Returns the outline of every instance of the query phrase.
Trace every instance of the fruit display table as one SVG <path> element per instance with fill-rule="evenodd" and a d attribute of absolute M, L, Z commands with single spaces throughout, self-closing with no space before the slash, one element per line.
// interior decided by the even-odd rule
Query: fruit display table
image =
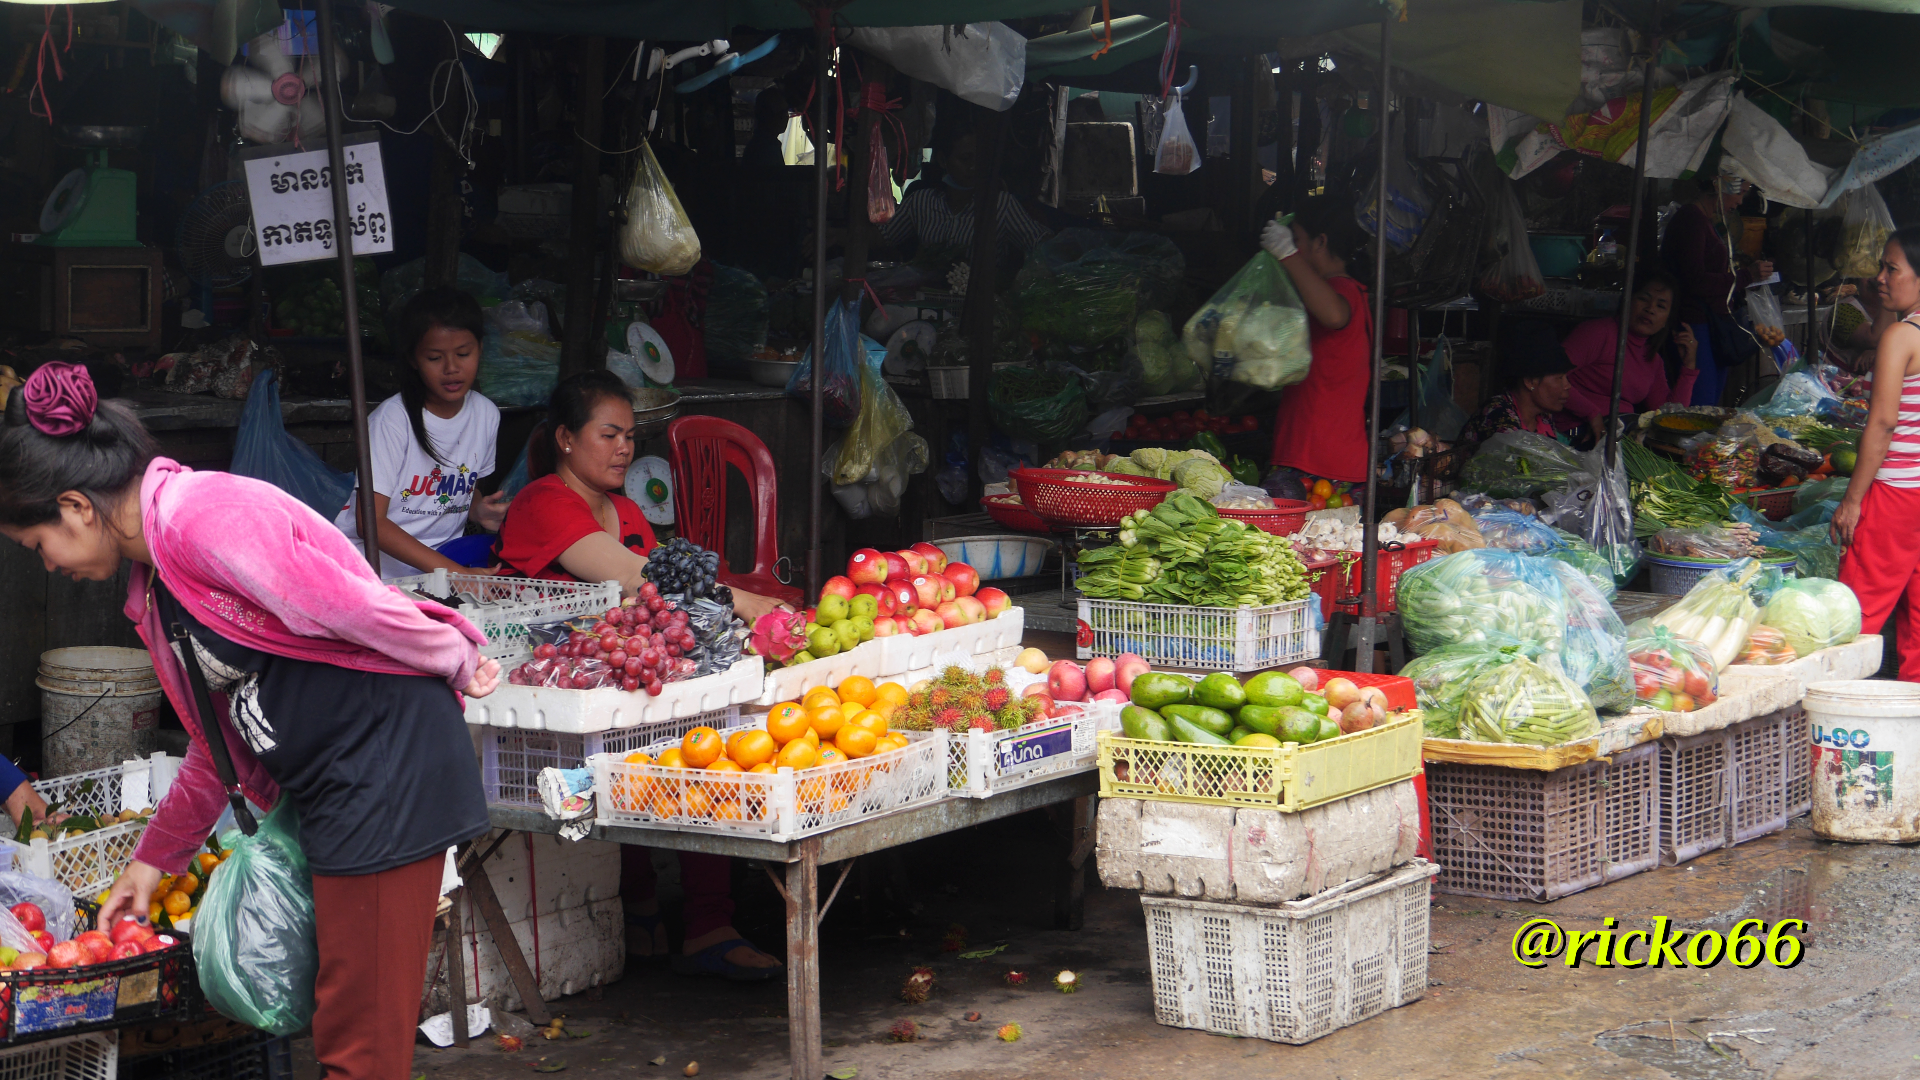
<path fill-rule="evenodd" d="M 816 1080 L 823 1075 L 819 948 L 819 926 L 857 857 L 1056 804 L 1072 802 L 1072 826 L 1063 893 L 1056 914 L 1066 929 L 1080 928 L 1084 865 L 1094 843 L 1094 797 L 1100 781 L 1096 772 L 1079 772 L 1005 792 L 990 799 L 947 799 L 852 823 L 824 833 L 782 843 L 758 837 L 643 827 L 594 826 L 592 838 L 653 848 L 694 851 L 785 864 L 784 878 L 768 873 L 785 900 L 791 1073 L 794 1080 Z M 495 828 L 540 833 L 557 833 L 559 824 L 539 810 L 495 804 L 489 810 Z M 823 900 L 818 886 L 821 866 L 842 863 L 840 873 Z"/>

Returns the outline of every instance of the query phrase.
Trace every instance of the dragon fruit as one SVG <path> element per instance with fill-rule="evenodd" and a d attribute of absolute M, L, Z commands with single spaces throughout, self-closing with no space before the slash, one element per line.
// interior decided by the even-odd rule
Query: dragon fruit
<path fill-rule="evenodd" d="M 804 616 L 798 612 L 772 611 L 761 616 L 755 623 L 751 640 L 752 651 L 758 655 L 784 664 L 796 653 L 806 648 L 806 624 Z"/>

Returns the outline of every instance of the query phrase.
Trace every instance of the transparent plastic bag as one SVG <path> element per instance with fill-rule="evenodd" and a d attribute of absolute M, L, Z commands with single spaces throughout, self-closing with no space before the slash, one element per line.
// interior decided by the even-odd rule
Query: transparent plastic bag
<path fill-rule="evenodd" d="M 1688 450 L 1685 465 L 1687 472 L 1696 479 L 1711 481 L 1727 488 L 1736 489 L 1751 487 L 1759 464 L 1760 448 L 1753 439 L 1730 437 L 1709 437 Z"/>
<path fill-rule="evenodd" d="M 879 114 L 875 113 L 868 129 L 868 144 L 871 149 L 867 201 L 867 214 L 870 222 L 877 225 L 891 222 L 898 207 L 894 197 L 890 163 Z"/>
<path fill-rule="evenodd" d="M 1859 602 L 1850 588 L 1838 582 L 1819 578 L 1787 580 L 1774 590 L 1760 616 L 1761 623 L 1780 631 L 1798 656 L 1804 657 L 1816 651 L 1852 641 L 1860 635 L 1862 617 Z"/>
<path fill-rule="evenodd" d="M 267 367 L 254 377 L 235 439 L 229 470 L 234 474 L 264 480 L 275 485 L 329 520 L 339 513 L 356 487 L 354 474 L 334 471 L 304 442 L 290 435 L 285 429 L 276 371 Z"/>
<path fill-rule="evenodd" d="M 1167 315 L 1155 309 L 1142 314 L 1135 324 L 1127 367 L 1139 382 L 1141 395 L 1160 396 L 1183 391 L 1205 389 L 1205 370 L 1189 357 Z"/>
<path fill-rule="evenodd" d="M 1510 182 L 1503 177 L 1499 181 L 1499 190 L 1492 196 L 1494 204 L 1482 257 L 1492 263 L 1479 279 L 1479 289 L 1494 299 L 1513 304 L 1545 293 L 1543 277 L 1532 251 L 1525 214 Z"/>
<path fill-rule="evenodd" d="M 1496 666 L 1473 680 L 1463 695 L 1460 728 L 1462 737 L 1480 741 L 1548 746 L 1581 740 L 1600 728 L 1594 704 L 1570 678 L 1541 663 L 1517 657 L 1512 662 Z"/>
<path fill-rule="evenodd" d="M 1845 193 L 1840 198 L 1843 214 L 1840 249 L 1836 256 L 1837 270 L 1841 277 L 1872 278 L 1878 273 L 1880 260 L 1895 224 L 1884 201 L 1874 185 L 1869 183 Z"/>
<path fill-rule="evenodd" d="M 1264 251 L 1257 253 L 1188 320 L 1182 333 L 1187 356 L 1216 379 L 1237 382 L 1263 390 L 1274 390 L 1303 381 L 1309 373 L 1312 358 L 1307 314 L 1288 274 L 1280 262 Z"/>
<path fill-rule="evenodd" d="M 1560 579 L 1551 568 L 1557 564 L 1498 549 L 1463 550 L 1407 569 L 1397 581 L 1395 596 L 1407 642 L 1421 656 L 1443 646 L 1484 643 L 1501 634 L 1540 646 L 1544 652 L 1559 653 L 1568 620 Z"/>
<path fill-rule="evenodd" d="M 1165 175 L 1187 175 L 1201 167 L 1201 154 L 1190 133 L 1181 103 L 1181 96 L 1176 89 L 1161 109 L 1162 122 L 1154 159 L 1154 172 Z"/>
<path fill-rule="evenodd" d="M 1420 366 L 1419 375 L 1412 388 L 1418 399 L 1417 426 L 1428 432 L 1438 441 L 1449 443 L 1456 441 L 1469 418 L 1455 399 L 1451 342 L 1443 336 L 1436 340 L 1432 355 Z M 1413 426 L 1414 412 L 1410 410 L 1401 414 L 1388 428 Z"/>
<path fill-rule="evenodd" d="M 282 798 L 250 837 L 234 829 L 220 839 L 233 853 L 210 878 L 193 927 L 192 948 L 202 990 L 210 1004 L 224 1016 L 275 1035 L 286 1035 L 303 1029 L 312 1019 L 318 961 L 311 876 L 299 840 L 299 822 L 290 799 Z"/>
<path fill-rule="evenodd" d="M 1838 500 L 1842 498 L 1851 482 L 1851 477 L 1841 476 L 1806 482 L 1795 490 L 1792 499 L 1792 510 L 1797 512 L 1826 500 Z"/>
<path fill-rule="evenodd" d="M 482 353 L 474 387 L 499 406 L 539 406 L 548 403 L 559 377 L 560 344 L 547 337 L 522 331 L 500 333 L 489 331 L 482 343 Z"/>
<path fill-rule="evenodd" d="M 1542 557 L 1567 565 L 1581 572 L 1601 595 L 1610 600 L 1618 593 L 1612 566 L 1606 558 L 1600 555 L 1589 546 L 1583 543 L 1578 546 L 1569 545 L 1543 553 Z"/>
<path fill-rule="evenodd" d="M 1172 303 L 1184 280 L 1186 263 L 1178 247 L 1165 237 L 1143 232 L 1116 233 L 1069 227 L 1033 248 L 1015 279 L 1020 329 L 1040 336 L 1045 342 L 1094 347 L 1135 330 L 1144 314 Z"/>
<path fill-rule="evenodd" d="M 1759 416 L 1769 418 L 1822 415 L 1823 409 L 1838 409 L 1841 400 L 1811 371 L 1788 372 L 1777 384 L 1770 400 L 1756 410 Z"/>
<path fill-rule="evenodd" d="M 1641 565 L 1643 550 L 1636 535 L 1631 496 L 1624 467 L 1607 468 L 1604 448 L 1597 448 L 1581 455 L 1590 479 L 1591 499 L 1582 499 L 1578 490 L 1574 494 L 1570 505 L 1583 507 L 1584 513 L 1575 530 L 1611 568 L 1614 587 L 1623 587 L 1637 575 Z M 1550 494 L 1549 499 L 1559 510 L 1569 504 Z"/>
<path fill-rule="evenodd" d="M 1029 439 L 1038 443 L 1060 443 L 1079 432 L 1087 420 L 1088 406 L 1085 390 L 1076 370 L 1066 364 L 1050 364 L 1043 370 L 1060 384 L 1058 390 L 1038 397 L 1020 397 L 1016 392 L 1016 379 L 1025 380 L 1032 369 L 1009 368 L 994 372 L 989 384 L 989 408 L 994 425 L 1013 439 Z"/>
<path fill-rule="evenodd" d="M 79 926 L 71 890 L 60 881 L 42 878 L 25 872 L 8 870 L 0 873 L 0 909 L 7 909 L 24 902 L 31 902 L 40 908 L 46 921 L 46 929 L 56 942 L 68 940 L 86 927 Z M 0 940 L 4 944 L 19 948 L 10 941 Z"/>
<path fill-rule="evenodd" d="M 1474 520 L 1487 546 L 1535 554 L 1541 554 L 1564 546 L 1564 542 L 1556 530 L 1533 517 L 1517 513 L 1497 504 L 1474 515 Z"/>
<path fill-rule="evenodd" d="M 675 192 L 648 143 L 643 142 L 634 176 L 626 198 L 626 219 L 619 236 L 620 256 L 625 264 L 636 269 L 666 276 L 683 275 L 691 271 L 701 258 L 701 243 Z"/>
<path fill-rule="evenodd" d="M 1580 570 L 1562 563 L 1542 560 L 1559 579 L 1567 620 L 1559 655 L 1560 666 L 1568 678 L 1583 688 L 1595 708 L 1602 712 L 1624 712 L 1634 700 L 1630 668 L 1625 647 L 1626 629 L 1606 598 Z"/>
<path fill-rule="evenodd" d="M 1655 533 L 1648 541 L 1648 549 L 1657 553 L 1695 558 L 1734 559 L 1753 556 L 1756 539 L 1751 529 L 1708 525 L 1690 528 L 1668 528 Z"/>
<path fill-rule="evenodd" d="M 860 414 L 850 428 L 834 465 L 833 483 L 848 484 L 860 481 L 876 468 L 879 451 L 888 446 L 912 427 L 912 419 L 903 402 L 872 365 L 862 365 L 860 373 L 862 404 Z"/>
<path fill-rule="evenodd" d="M 834 304 L 828 310 L 824 330 L 826 357 L 824 365 L 823 408 L 826 423 L 836 427 L 848 427 L 858 418 L 862 404 L 860 374 L 864 367 L 864 348 L 859 331 L 858 299 Z M 811 345 L 790 378 L 785 391 L 788 397 L 810 403 L 814 368 L 812 350 Z"/>
<path fill-rule="evenodd" d="M 507 300 L 483 310 L 484 325 L 488 330 L 503 333 L 521 332 L 541 337 L 551 337 L 547 306 L 540 301 Z"/>
<path fill-rule="evenodd" d="M 1766 666 L 1777 666 L 1795 662 L 1799 656 L 1780 630 L 1764 625 L 1759 625 L 1752 628 L 1746 649 L 1736 662 L 1743 665 Z"/>
<path fill-rule="evenodd" d="M 1778 300 L 1767 285 L 1754 285 L 1746 290 L 1745 307 L 1754 335 L 1764 347 L 1770 349 L 1781 344 L 1785 340 L 1784 317 Z"/>
<path fill-rule="evenodd" d="M 1578 453 L 1565 445 L 1532 432 L 1511 431 L 1498 434 L 1484 441 L 1462 471 L 1460 484 L 1463 489 L 1484 492 L 1497 498 L 1530 497 L 1566 487 L 1575 475 L 1587 470 Z"/>
<path fill-rule="evenodd" d="M 1637 633 L 1626 642 L 1626 651 L 1631 664 L 1635 701 L 1661 711 L 1689 712 L 1712 704 L 1718 693 L 1717 669 L 1710 651 L 1699 641 L 1675 635 L 1665 627 L 1636 624 Z"/>
<path fill-rule="evenodd" d="M 1460 739 L 1460 712 L 1471 682 L 1489 670 L 1510 663 L 1515 659 L 1537 657 L 1539 651 L 1536 645 L 1497 635 L 1485 642 L 1444 647 L 1416 658 L 1406 664 L 1399 674 L 1413 681 L 1419 706 L 1425 714 L 1425 734 L 1430 737 Z"/>

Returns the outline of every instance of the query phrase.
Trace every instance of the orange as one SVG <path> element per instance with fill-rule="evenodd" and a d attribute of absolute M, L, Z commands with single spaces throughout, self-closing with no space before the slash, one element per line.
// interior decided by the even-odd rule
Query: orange
<path fill-rule="evenodd" d="M 798 770 L 810 767 L 816 763 L 818 754 L 813 745 L 803 740 L 796 739 L 783 747 L 775 759 L 775 765 L 782 767 L 788 767 Z"/>
<path fill-rule="evenodd" d="M 164 905 L 160 901 L 156 900 L 150 903 L 149 914 L 149 922 L 157 924 L 165 913 Z"/>
<path fill-rule="evenodd" d="M 705 767 L 705 771 L 712 772 L 720 772 L 741 773 L 746 770 L 739 764 L 734 761 L 724 758 L 719 758 Z"/>
<path fill-rule="evenodd" d="M 810 730 L 807 712 L 797 705 L 789 703 L 776 706 L 768 715 L 765 729 L 776 743 L 783 746 L 806 734 Z"/>
<path fill-rule="evenodd" d="M 858 702 L 848 701 L 841 704 L 839 710 L 844 718 L 849 720 L 867 710 L 866 706 Z"/>
<path fill-rule="evenodd" d="M 834 747 L 848 757 L 855 759 L 865 757 L 875 751 L 877 740 L 872 733 L 863 728 L 855 726 L 842 727 L 834 741 Z"/>
<path fill-rule="evenodd" d="M 820 749 L 817 764 L 824 765 L 836 764 L 849 760 L 849 756 L 844 752 L 834 747 L 830 746 Z"/>
<path fill-rule="evenodd" d="M 174 889 L 191 897 L 200 889 L 200 879 L 191 873 L 185 873 L 178 876 L 175 881 Z"/>
<path fill-rule="evenodd" d="M 718 805 L 713 816 L 718 820 L 741 820 L 743 815 L 739 805 L 735 802 L 727 801 Z"/>
<path fill-rule="evenodd" d="M 743 736 L 753 729 L 743 729 L 735 731 L 725 739 L 725 747 L 722 755 L 723 759 L 737 759 L 735 751 Z"/>
<path fill-rule="evenodd" d="M 682 748 L 674 747 L 662 752 L 654 764 L 660 767 L 671 768 L 684 768 L 689 767 L 689 763 L 684 760 L 684 754 Z"/>
<path fill-rule="evenodd" d="M 748 768 L 746 772 L 753 773 L 757 773 L 772 774 L 777 772 L 777 766 L 771 761 L 766 761 L 754 765 Z"/>
<path fill-rule="evenodd" d="M 892 716 L 897 712 L 901 705 L 888 701 L 879 701 L 874 704 L 870 711 L 890 722 Z"/>
<path fill-rule="evenodd" d="M 888 721 L 883 717 L 869 710 L 862 713 L 849 722 L 854 726 L 863 728 L 877 738 L 888 733 L 889 728 Z"/>
<path fill-rule="evenodd" d="M 874 753 L 884 753 L 892 750 L 904 748 L 909 745 L 908 740 L 898 732 L 892 732 L 878 740 Z"/>
<path fill-rule="evenodd" d="M 840 705 L 840 699 L 834 691 L 825 687 L 816 687 L 806 692 L 803 696 L 800 703 L 803 708 L 810 711 L 823 705 Z"/>
<path fill-rule="evenodd" d="M 719 804 L 705 791 L 697 786 L 687 792 L 685 798 L 686 814 L 696 818 L 712 818 Z"/>
<path fill-rule="evenodd" d="M 875 697 L 877 702 L 889 703 L 897 707 L 906 704 L 909 699 L 909 692 L 898 683 L 888 682 L 878 685 Z"/>
<path fill-rule="evenodd" d="M 177 916 L 184 915 L 192 906 L 191 898 L 188 894 L 176 890 L 167 893 L 160 904 L 168 916 Z"/>
<path fill-rule="evenodd" d="M 694 768 L 704 768 L 720 758 L 722 754 L 722 741 L 717 731 L 709 726 L 699 726 L 688 731 L 683 738 L 681 746 L 682 756 L 687 766 Z"/>
<path fill-rule="evenodd" d="M 820 736 L 811 727 L 801 736 L 801 740 L 808 743 L 817 751 L 821 744 Z"/>
<path fill-rule="evenodd" d="M 855 703 L 864 707 L 872 704 L 876 696 L 876 689 L 872 681 L 862 676 L 855 675 L 843 680 L 836 688 L 836 692 L 843 703 Z"/>
<path fill-rule="evenodd" d="M 635 765 L 649 765 L 654 764 L 654 759 L 649 755 L 643 752 L 636 751 L 628 754 L 622 759 L 624 764 Z"/>
<path fill-rule="evenodd" d="M 846 717 L 840 706 L 824 706 L 810 711 L 808 715 L 811 730 L 822 739 L 831 739 L 844 724 Z"/>
<path fill-rule="evenodd" d="M 683 811 L 676 793 L 663 785 L 655 789 L 647 805 L 647 810 L 656 817 L 665 819 L 679 816 Z"/>
<path fill-rule="evenodd" d="M 195 862 L 203 879 L 208 874 L 219 864 L 220 860 L 218 856 L 210 853 L 202 853 L 196 857 Z"/>
<path fill-rule="evenodd" d="M 729 751 L 729 757 L 744 769 L 751 770 L 756 766 L 771 761 L 778 749 L 772 736 L 767 732 L 750 729 L 739 734 Z"/>

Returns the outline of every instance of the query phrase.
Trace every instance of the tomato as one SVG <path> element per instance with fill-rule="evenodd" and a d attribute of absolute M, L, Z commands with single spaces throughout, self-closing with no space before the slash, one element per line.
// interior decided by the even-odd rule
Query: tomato
<path fill-rule="evenodd" d="M 1647 700 L 1648 705 L 1657 710 L 1672 711 L 1672 697 L 1666 690 L 1660 690 Z"/>
<path fill-rule="evenodd" d="M 1318 497 L 1323 500 L 1327 499 L 1333 492 L 1332 484 L 1328 481 L 1324 479 L 1319 479 L 1314 482 L 1311 489 L 1311 494 Z"/>
<path fill-rule="evenodd" d="M 1685 673 L 1675 667 L 1662 670 L 1659 674 L 1661 688 L 1673 694 L 1681 694 L 1685 692 Z"/>
<path fill-rule="evenodd" d="M 1177 410 L 1171 414 L 1171 418 L 1177 422 L 1184 422 L 1191 419 L 1191 414 L 1185 410 Z"/>
<path fill-rule="evenodd" d="M 1697 700 L 1710 695 L 1708 680 L 1704 674 L 1699 672 L 1688 672 L 1684 680 L 1684 689 L 1687 694 Z"/>
<path fill-rule="evenodd" d="M 1193 411 L 1191 415 L 1192 419 L 1199 422 L 1204 422 L 1208 420 L 1211 414 L 1204 407 Z"/>
<path fill-rule="evenodd" d="M 1634 675 L 1635 697 L 1643 701 L 1649 699 L 1659 692 L 1658 682 L 1652 675 L 1644 671 L 1636 671 Z"/>
<path fill-rule="evenodd" d="M 1235 429 L 1240 432 L 1250 432 L 1258 430 L 1259 422 L 1254 416 L 1249 415 L 1241 417 Z"/>
<path fill-rule="evenodd" d="M 1312 510 L 1319 510 L 1326 509 L 1328 506 L 1326 498 L 1318 494 L 1312 494 L 1307 501 Z"/>
<path fill-rule="evenodd" d="M 1672 711 L 1681 712 L 1690 712 L 1696 709 L 1696 704 L 1690 696 L 1684 693 L 1672 694 L 1670 707 Z"/>

